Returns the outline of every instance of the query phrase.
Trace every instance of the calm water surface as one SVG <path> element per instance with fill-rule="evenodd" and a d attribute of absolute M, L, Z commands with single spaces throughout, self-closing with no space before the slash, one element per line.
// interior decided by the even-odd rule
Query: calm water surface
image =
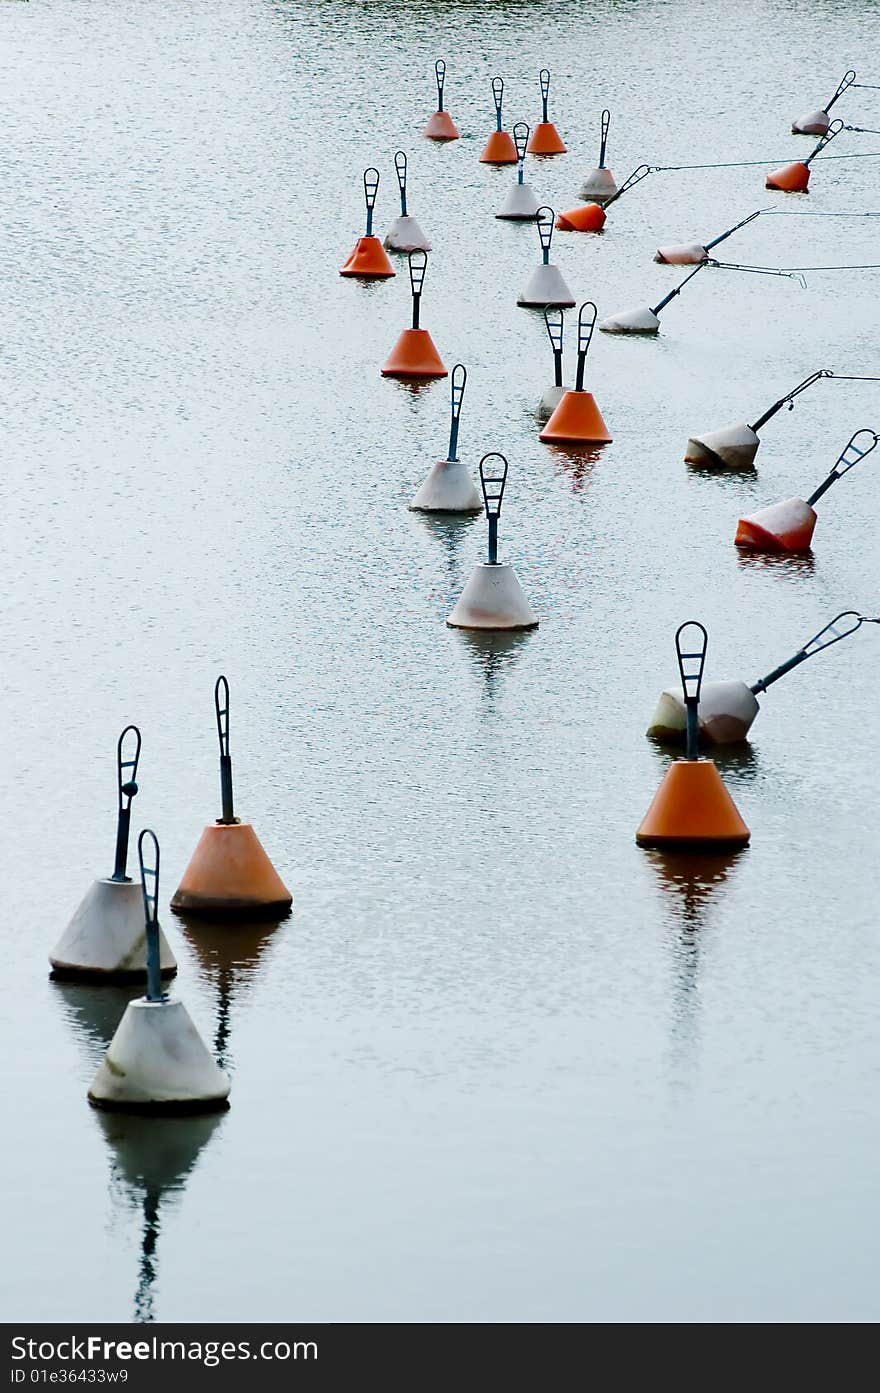
<path fill-rule="evenodd" d="M 870 458 L 822 501 L 812 561 L 773 563 L 739 557 L 730 543 L 741 511 L 816 486 L 856 427 L 880 425 L 877 386 L 821 382 L 766 428 L 755 475 L 721 479 L 690 473 L 681 461 L 688 434 L 757 414 L 816 368 L 880 373 L 875 275 L 807 273 L 807 283 L 707 270 L 667 309 L 657 341 L 595 338 L 588 375 L 615 442 L 579 457 L 540 446 L 530 410 L 553 370 L 541 318 L 514 305 L 538 252 L 535 228 L 494 221 L 511 174 L 476 162 L 492 120 L 490 76 L 506 78 L 506 122 L 538 116 L 537 69 L 553 70 L 552 113 L 571 153 L 529 165 L 527 176 L 547 203 L 567 209 L 597 155 L 599 111 L 611 107 L 610 167 L 803 156 L 789 120 L 825 100 L 850 64 L 879 82 L 880 16 L 869 0 L 828 3 L 377 4 L 267 0 L 38 0 L 0 5 L 2 555 L 2 957 L 6 1143 L 0 1152 L 5 1319 L 877 1319 L 878 992 L 876 711 L 880 634 L 869 628 L 772 688 L 747 751 L 724 756 L 724 775 L 754 835 L 742 856 L 687 863 L 638 851 L 632 836 L 668 761 L 642 734 L 658 692 L 674 675 L 673 629 L 692 616 L 710 629 L 709 676 L 755 680 L 842 609 L 880 611 L 880 459 Z M 232 1110 L 218 1120 L 148 1124 L 96 1116 L 84 1095 L 127 995 L 50 983 L 46 956 L 91 879 L 112 867 L 115 737 L 130 720 L 145 733 L 135 820 L 160 834 L 166 900 L 219 799 L 210 691 L 219 670 L 231 678 L 238 801 L 296 895 L 293 917 L 276 929 L 187 927 L 163 915 L 181 965 L 177 989 L 233 1076 Z M 448 382 L 414 391 L 377 374 L 409 311 L 407 277 L 365 288 L 336 275 L 362 226 L 361 171 L 380 166 L 379 228 L 395 215 L 394 149 L 410 154 L 410 206 L 433 240 L 422 315 L 447 363 L 469 367 L 460 449 L 470 464 L 497 448 L 511 461 L 501 537 L 542 624 L 525 638 L 483 641 L 446 629 L 444 619 L 485 543 L 485 523 L 425 521 L 404 506 L 447 441 Z M 613 209 L 602 237 L 557 236 L 553 252 L 576 294 L 607 312 L 657 300 L 685 273 L 651 263 L 657 242 L 710 238 L 754 208 L 879 210 L 878 160 L 817 162 L 808 200 L 766 194 L 761 168 L 654 174 Z M 768 216 L 725 245 L 727 259 L 775 266 L 879 261 L 880 221 Z M 445 148 L 420 139 L 440 54 L 461 141 Z M 847 123 L 880 127 L 880 93 L 852 90 L 838 106 Z M 880 137 L 843 133 L 831 151 L 880 150 Z"/>

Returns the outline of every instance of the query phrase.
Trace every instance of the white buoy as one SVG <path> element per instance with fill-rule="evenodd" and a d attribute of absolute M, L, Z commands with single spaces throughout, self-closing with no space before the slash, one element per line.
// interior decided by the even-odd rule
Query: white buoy
<path fill-rule="evenodd" d="M 499 219 L 519 221 L 533 221 L 540 207 L 540 203 L 530 184 L 524 183 L 524 160 L 529 134 L 529 125 L 524 122 L 517 122 L 513 128 L 513 137 L 517 155 L 517 179 L 509 189 L 502 207 L 495 216 Z"/>
<path fill-rule="evenodd" d="M 553 210 L 547 206 L 542 206 L 535 215 L 542 251 L 542 261 L 532 272 L 525 288 L 516 301 L 522 307 L 544 308 L 548 306 L 573 307 L 575 301 L 558 267 L 548 262 L 555 218 Z"/>
<path fill-rule="evenodd" d="M 744 421 L 732 425 L 689 437 L 684 458 L 686 462 L 708 468 L 751 469 L 760 443 L 758 435 L 752 427 Z"/>
<path fill-rule="evenodd" d="M 676 244 L 659 248 L 653 258 L 655 262 L 665 264 L 698 264 L 708 259 L 708 253 L 704 245 L 694 243 L 689 244 Z"/>
<path fill-rule="evenodd" d="M 497 555 L 498 521 L 505 487 L 508 467 L 506 457 L 496 452 L 490 452 L 480 460 L 480 478 L 489 528 L 488 562 L 478 563 L 446 622 L 451 627 L 488 631 L 524 630 L 537 627 L 539 622 L 531 608 L 510 562 L 498 562 Z M 501 465 L 490 467 L 488 461 L 499 461 Z"/>
<path fill-rule="evenodd" d="M 415 217 L 407 212 L 407 158 L 405 152 L 397 151 L 394 157 L 400 192 L 401 213 L 393 222 L 384 240 L 383 244 L 386 250 L 404 253 L 417 250 L 430 251 L 431 245 Z"/>
<path fill-rule="evenodd" d="M 537 420 L 543 423 L 550 419 L 566 392 L 566 387 L 553 385 L 544 391 L 534 413 Z"/>
<path fill-rule="evenodd" d="M 648 306 L 640 306 L 633 309 L 622 311 L 601 321 L 598 327 L 604 332 L 614 334 L 631 334 L 656 335 L 660 326 L 659 316 Z"/>
<path fill-rule="evenodd" d="M 808 113 L 792 123 L 791 130 L 792 134 L 802 134 L 814 136 L 824 136 L 828 132 L 831 123 L 830 112 L 831 108 L 844 91 L 855 81 L 856 74 L 854 70 L 849 70 L 844 76 L 833 95 L 824 108 L 818 109 Z"/>
<path fill-rule="evenodd" d="M 159 875 L 159 848 L 154 833 L 144 829 L 138 840 L 147 954 L 147 996 L 129 1003 L 90 1087 L 88 1098 L 95 1106 L 126 1111 L 187 1112 L 207 1111 L 225 1106 L 230 1088 L 229 1079 L 214 1061 L 181 1001 L 171 1001 L 163 994 L 159 963 L 159 933 L 157 915 Z M 154 863 L 145 865 L 145 840 L 150 839 Z"/>
<path fill-rule="evenodd" d="M 553 413 L 565 394 L 566 389 L 563 384 L 563 359 L 564 313 L 561 307 L 544 307 L 544 321 L 553 354 L 554 366 L 554 385 L 543 392 L 534 414 L 539 422 L 545 423 Z"/>
<path fill-rule="evenodd" d="M 457 458 L 459 423 L 467 376 L 466 368 L 461 364 L 455 364 L 451 374 L 451 424 L 447 459 L 435 462 L 409 506 L 410 510 L 449 513 L 474 513 L 482 511 L 483 503 L 466 465 Z"/>
<path fill-rule="evenodd" d="M 582 183 L 579 196 L 586 201 L 593 201 L 601 206 L 617 195 L 618 187 L 611 171 L 605 167 L 606 149 L 611 116 L 610 110 L 606 109 L 602 111 L 600 127 L 600 147 L 598 167 L 589 172 Z"/>
<path fill-rule="evenodd" d="M 744 682 L 733 680 L 702 683 L 698 711 L 700 734 L 707 740 L 717 744 L 734 743 L 744 740 L 759 710 L 759 705 L 752 691 Z M 676 741 L 685 735 L 686 729 L 686 708 L 679 689 L 671 687 L 663 690 L 649 725 L 647 733 L 655 738 Z"/>

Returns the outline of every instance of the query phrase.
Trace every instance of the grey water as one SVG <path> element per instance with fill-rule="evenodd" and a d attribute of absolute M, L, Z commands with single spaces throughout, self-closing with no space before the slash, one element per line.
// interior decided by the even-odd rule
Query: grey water
<path fill-rule="evenodd" d="M 586 371 L 614 443 L 579 455 L 540 445 L 531 411 L 553 370 L 542 318 L 514 304 L 539 251 L 535 227 L 494 220 L 513 172 L 477 162 L 493 120 L 490 77 L 505 78 L 505 124 L 539 117 L 538 69 L 552 70 L 551 111 L 569 154 L 527 164 L 526 176 L 550 207 L 569 209 L 597 155 L 601 108 L 613 110 L 607 160 L 619 181 L 635 167 L 801 158 L 813 143 L 789 135 L 790 120 L 827 100 L 847 67 L 879 83 L 880 15 L 871 0 L 533 3 L 329 0 L 6 0 L 0 7 L 0 309 L 2 796 L 3 1265 L 0 1310 L 6 1320 L 876 1320 L 880 1040 L 877 713 L 880 630 L 869 626 L 769 690 L 748 747 L 718 758 L 753 840 L 740 856 L 681 859 L 638 850 L 633 835 L 670 758 L 643 736 L 659 691 L 675 678 L 674 629 L 694 617 L 709 629 L 708 677 L 759 678 L 843 609 L 880 613 L 880 450 L 824 496 L 810 560 L 745 558 L 732 545 L 737 517 L 767 502 L 813 491 L 857 427 L 880 427 L 878 384 L 821 381 L 765 427 L 754 474 L 713 478 L 682 463 L 688 435 L 757 415 L 815 369 L 880 374 L 876 272 L 805 272 L 806 282 L 707 269 L 666 309 L 656 341 L 595 336 Z M 145 737 L 134 818 L 160 835 L 166 906 L 204 824 L 220 814 L 212 683 L 229 676 L 238 811 L 252 821 L 296 901 L 288 921 L 232 931 L 161 918 L 181 965 L 175 988 L 232 1076 L 231 1110 L 219 1118 L 155 1124 L 96 1115 L 85 1093 L 130 993 L 50 982 L 47 956 L 90 881 L 113 866 L 115 738 L 133 720 Z M 473 469 L 485 451 L 502 450 L 511 465 L 500 535 L 541 625 L 522 637 L 484 640 L 446 629 L 445 618 L 485 546 L 485 520 L 432 522 L 405 507 L 447 438 L 449 380 L 415 391 L 378 373 L 409 313 L 407 276 L 365 287 L 336 274 L 363 227 L 362 170 L 379 167 L 378 230 L 397 214 L 394 150 L 409 155 L 409 205 L 432 241 L 421 315 L 447 365 L 468 366 L 459 451 Z M 653 173 L 611 210 L 602 236 L 555 235 L 553 254 L 577 297 L 607 313 L 660 299 L 687 271 L 652 263 L 659 242 L 709 239 L 753 210 L 880 212 L 877 159 L 816 160 L 808 197 L 767 194 L 763 166 Z M 720 259 L 769 267 L 880 262 L 880 220 L 768 215 L 722 245 Z M 446 100 L 463 138 L 445 147 L 422 139 L 438 56 L 448 61 Z M 880 93 L 852 88 L 835 108 L 848 124 L 880 128 Z M 827 155 L 880 151 L 880 136 L 842 132 Z"/>

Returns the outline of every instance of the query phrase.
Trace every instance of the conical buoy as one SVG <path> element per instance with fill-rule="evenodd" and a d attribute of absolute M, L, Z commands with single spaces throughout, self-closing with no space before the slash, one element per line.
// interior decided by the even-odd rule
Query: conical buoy
<path fill-rule="evenodd" d="M 142 742 L 139 729 L 131 724 L 123 730 L 117 743 L 117 828 L 114 872 L 111 876 L 93 882 L 50 956 L 53 978 L 112 982 L 143 981 L 146 975 L 145 927 L 140 886 L 126 874 L 130 827 L 131 801 L 138 791 L 136 777 Z M 177 970 L 176 960 L 163 934 L 159 931 L 160 970 L 164 976 L 172 976 Z"/>
<path fill-rule="evenodd" d="M 832 122 L 809 156 L 803 161 L 794 162 L 768 174 L 764 185 L 769 189 L 788 192 L 807 192 L 810 176 L 809 166 L 814 158 L 843 127 L 843 122 L 839 119 Z"/>
<path fill-rule="evenodd" d="M 232 763 L 229 748 L 229 689 L 227 679 L 221 675 L 216 682 L 214 696 L 219 743 L 222 816 L 215 824 L 206 826 L 171 902 L 171 909 L 187 914 L 234 918 L 280 917 L 290 909 L 293 898 L 273 867 L 252 826 L 235 818 L 233 804 Z"/>
<path fill-rule="evenodd" d="M 424 129 L 423 134 L 430 139 L 443 142 L 459 139 L 459 132 L 448 113 L 444 109 L 444 92 L 446 68 L 445 60 L 439 59 L 435 64 L 435 72 L 438 96 L 438 109 L 429 119 Z"/>
<path fill-rule="evenodd" d="M 196 1113 L 226 1108 L 231 1082 L 214 1061 L 181 1001 L 170 1001 L 162 990 L 157 913 L 159 866 L 159 846 L 154 834 L 145 828 L 138 839 L 146 943 L 147 995 L 129 1003 L 88 1092 L 89 1101 L 99 1108 L 123 1111 L 165 1113 Z M 150 839 L 153 863 L 145 865 L 145 840 Z"/>
<path fill-rule="evenodd" d="M 539 422 L 546 422 L 550 418 L 565 394 L 566 390 L 563 384 L 563 354 L 564 310 L 559 307 L 545 307 L 543 312 L 545 324 L 553 353 L 554 367 L 554 385 L 544 391 L 534 413 Z"/>
<path fill-rule="evenodd" d="M 687 758 L 676 761 L 669 767 L 636 834 L 636 841 L 640 846 L 695 850 L 713 850 L 742 847 L 748 843 L 750 834 L 713 762 L 699 759 L 699 726 L 698 713 L 707 641 L 706 630 L 702 624 L 691 621 L 680 626 L 676 634 L 676 645 L 686 712 L 687 736 Z M 683 650 L 684 641 L 691 643 L 691 651 Z M 692 631 L 687 641 L 683 636 L 687 630 Z"/>
<path fill-rule="evenodd" d="M 490 135 L 480 157 L 480 162 L 497 165 L 516 164 L 518 157 L 514 141 L 510 134 L 502 129 L 503 80 L 499 77 L 494 77 L 491 83 L 496 113 L 496 128 Z"/>
<path fill-rule="evenodd" d="M 848 70 L 832 97 L 823 109 L 813 111 L 793 122 L 791 128 L 792 134 L 816 135 L 821 136 L 828 131 L 831 119 L 829 113 L 832 106 L 842 94 L 855 80 L 856 74 L 854 70 Z"/>
<path fill-rule="evenodd" d="M 524 183 L 524 158 L 529 135 L 529 128 L 526 123 L 520 122 L 513 126 L 513 138 L 518 161 L 517 178 L 509 190 L 501 209 L 495 216 L 500 219 L 520 221 L 533 221 L 540 205 L 531 185 Z"/>
<path fill-rule="evenodd" d="M 488 563 L 478 563 L 446 622 L 449 627 L 490 631 L 532 629 L 539 623 L 526 598 L 510 562 L 498 562 L 497 555 L 498 522 L 508 469 L 506 457 L 496 452 L 489 452 L 480 462 L 480 476 L 486 513 L 489 525 Z M 489 460 L 500 461 L 500 474 L 496 465 L 490 473 Z"/>
<path fill-rule="evenodd" d="M 575 389 L 564 394 L 539 436 L 543 442 L 559 444 L 590 444 L 609 443 L 612 439 L 593 396 L 583 388 L 586 356 L 591 342 L 597 315 L 597 306 L 592 302 L 586 302 L 580 306 L 578 322 L 578 351 Z"/>
<path fill-rule="evenodd" d="M 410 510 L 445 513 L 477 513 L 483 511 L 483 503 L 466 466 L 457 457 L 459 423 L 467 376 L 464 365 L 456 363 L 451 372 L 451 425 L 447 458 L 434 464 L 409 506 Z"/>
<path fill-rule="evenodd" d="M 741 422 L 688 438 L 684 459 L 687 463 L 699 467 L 719 469 L 751 469 L 760 443 L 758 431 L 786 405 L 792 410 L 797 396 L 821 378 L 835 376 L 830 370 L 819 369 L 774 403 L 752 424 Z"/>
<path fill-rule="evenodd" d="M 421 328 L 419 323 L 421 294 L 427 265 L 427 255 L 422 251 L 409 252 L 409 267 L 412 292 L 412 326 L 402 332 L 381 370 L 381 375 L 406 379 L 429 379 L 446 377 L 447 373 L 428 331 Z"/>
<path fill-rule="evenodd" d="M 601 120 L 600 149 L 598 167 L 590 171 L 585 177 L 580 189 L 579 196 L 583 199 L 603 204 L 617 193 L 617 184 L 611 171 L 605 167 L 606 148 L 611 116 L 610 110 L 606 109 L 602 111 Z"/>
<path fill-rule="evenodd" d="M 636 334 L 653 336 L 657 334 L 660 325 L 659 314 L 672 300 L 680 294 L 685 285 L 701 271 L 706 263 L 701 263 L 677 286 L 675 287 L 653 307 L 641 306 L 631 310 L 620 312 L 602 321 L 599 326 L 601 331 L 613 334 Z"/>
<path fill-rule="evenodd" d="M 535 218 L 542 250 L 542 261 L 533 271 L 517 302 L 521 307 L 542 308 L 549 306 L 572 307 L 575 301 L 558 267 L 548 261 L 554 225 L 554 212 L 550 207 L 544 206 L 538 210 Z"/>
<path fill-rule="evenodd" d="M 550 71 L 542 68 L 539 78 L 542 100 L 542 121 L 532 129 L 527 148 L 530 154 L 549 156 L 566 153 L 566 148 L 554 124 L 548 118 L 548 103 L 550 83 Z"/>
<path fill-rule="evenodd" d="M 346 277 L 357 277 L 367 279 L 378 279 L 392 277 L 396 274 L 378 238 L 372 234 L 373 215 L 380 175 L 376 168 L 368 168 L 364 173 L 364 186 L 367 216 L 366 221 L 366 234 L 358 240 L 354 249 L 340 270 L 339 274 Z"/>
<path fill-rule="evenodd" d="M 397 151 L 394 157 L 400 192 L 401 213 L 393 222 L 384 240 L 384 247 L 388 250 L 405 253 L 414 250 L 430 251 L 431 245 L 414 216 L 409 214 L 407 208 L 407 158 L 405 152 Z"/>
<path fill-rule="evenodd" d="M 832 485 L 875 448 L 880 438 L 872 429 L 864 428 L 855 433 L 837 460 L 830 474 L 806 501 L 795 497 L 778 502 L 740 519 L 735 538 L 735 545 L 743 549 L 776 552 L 803 553 L 809 552 L 817 516 L 813 506 Z M 861 436 L 867 443 L 858 443 Z"/>
<path fill-rule="evenodd" d="M 698 264 L 707 260 L 709 251 L 749 223 L 766 210 L 756 210 L 731 228 L 704 244 L 675 244 L 659 248 L 655 254 L 654 261 L 663 264 Z"/>
<path fill-rule="evenodd" d="M 555 225 L 557 230 L 566 231 L 589 232 L 596 232 L 601 231 L 605 224 L 607 216 L 603 208 L 593 201 L 581 207 L 570 210 L 557 216 Z"/>

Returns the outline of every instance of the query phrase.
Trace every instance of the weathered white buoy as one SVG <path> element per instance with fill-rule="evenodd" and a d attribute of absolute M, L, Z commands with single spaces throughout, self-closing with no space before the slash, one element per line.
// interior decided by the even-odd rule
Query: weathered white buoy
<path fill-rule="evenodd" d="M 499 219 L 519 221 L 533 221 L 540 206 L 539 201 L 530 184 L 524 183 L 524 158 L 529 135 L 528 123 L 518 122 L 513 126 L 513 136 L 517 157 L 517 179 L 509 189 L 502 207 L 495 216 Z"/>
<path fill-rule="evenodd" d="M 612 172 L 605 167 L 606 146 L 611 116 L 609 109 L 602 111 L 601 122 L 600 151 L 598 167 L 587 173 L 581 186 L 579 195 L 582 199 L 592 201 L 602 205 L 615 196 L 619 190 Z"/>
<path fill-rule="evenodd" d="M 792 134 L 798 134 L 822 136 L 827 133 L 831 119 L 829 113 L 831 108 L 844 91 L 855 81 L 856 74 L 855 70 L 849 70 L 844 76 L 833 95 L 824 108 L 813 111 L 793 121 L 791 128 Z"/>
<path fill-rule="evenodd" d="M 90 1103 L 101 1108 L 145 1112 L 197 1112 L 225 1108 L 231 1082 L 217 1066 L 181 1001 L 170 1001 L 163 992 L 159 963 L 159 934 L 157 918 L 159 871 L 159 846 L 154 834 L 145 828 L 138 840 L 147 950 L 147 995 L 129 1003 L 95 1076 L 88 1094 Z M 151 840 L 152 864 L 145 864 L 145 841 Z"/>
<path fill-rule="evenodd" d="M 511 563 L 497 561 L 498 518 L 500 514 L 508 467 L 505 457 L 497 452 L 490 452 L 480 461 L 480 476 L 489 528 L 488 563 L 478 563 L 446 622 L 449 627 L 492 631 L 529 629 L 537 627 L 539 622 L 525 596 Z M 488 461 L 500 461 L 501 472 L 490 472 Z"/>
<path fill-rule="evenodd" d="M 571 307 L 576 303 L 557 265 L 549 263 L 549 256 L 555 215 L 551 208 L 543 205 L 535 216 L 542 250 L 542 261 L 532 272 L 525 288 L 518 298 L 517 302 L 520 307 L 542 308 L 549 306 Z"/>
<path fill-rule="evenodd" d="M 405 152 L 397 151 L 394 157 L 400 192 L 401 213 L 393 222 L 384 240 L 384 249 L 404 253 L 415 250 L 431 251 L 431 245 L 416 219 L 407 212 L 407 158 Z"/>
<path fill-rule="evenodd" d="M 434 462 L 427 477 L 420 487 L 409 506 L 410 510 L 449 513 L 476 513 L 482 511 L 483 503 L 466 465 L 457 458 L 457 450 L 460 414 L 468 374 L 463 364 L 455 364 L 451 374 L 451 424 L 447 459 Z"/>
<path fill-rule="evenodd" d="M 536 419 L 542 423 L 548 420 L 562 399 L 566 390 L 563 384 L 563 353 L 564 311 L 558 307 L 544 307 L 544 319 L 553 354 L 554 366 L 554 385 L 544 390 L 535 411 Z"/>
<path fill-rule="evenodd" d="M 684 460 L 691 465 L 708 468 L 747 469 L 752 467 L 760 442 L 758 431 L 786 405 L 793 410 L 794 398 L 821 378 L 835 376 L 830 370 L 822 369 L 814 373 L 773 404 L 752 424 L 741 422 L 715 430 L 694 435 L 688 439 Z"/>
<path fill-rule="evenodd" d="M 123 730 L 117 744 L 117 788 L 118 802 L 115 864 L 112 876 L 96 880 L 88 890 L 50 956 L 54 977 L 117 981 L 143 981 L 146 974 L 145 929 L 140 886 L 126 874 L 130 824 L 131 801 L 138 791 L 136 776 L 141 747 L 141 737 L 138 728 L 132 725 Z M 163 975 L 172 976 L 177 970 L 176 959 L 160 930 L 160 965 Z M 126 737 L 134 737 L 130 750 L 126 752 Z"/>
<path fill-rule="evenodd" d="M 659 248 L 655 254 L 654 261 L 663 264 L 698 264 L 708 259 L 708 252 L 759 216 L 764 210 L 756 210 L 734 226 L 704 244 L 674 244 Z"/>
<path fill-rule="evenodd" d="M 675 287 L 653 307 L 641 306 L 615 314 L 602 321 L 599 325 L 601 331 L 612 334 L 621 334 L 656 335 L 660 326 L 659 314 L 705 266 L 704 262 L 694 268 L 679 285 Z"/>

